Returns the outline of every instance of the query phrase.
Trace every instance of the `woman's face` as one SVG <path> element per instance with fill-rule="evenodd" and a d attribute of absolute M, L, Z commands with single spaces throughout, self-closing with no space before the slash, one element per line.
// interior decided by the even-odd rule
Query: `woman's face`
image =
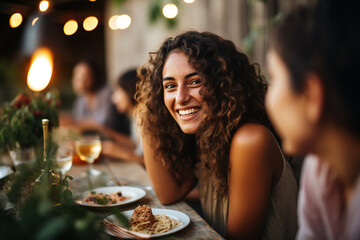
<path fill-rule="evenodd" d="M 179 51 L 170 53 L 165 62 L 162 74 L 163 76 L 164 102 L 168 110 L 185 134 L 193 134 L 197 132 L 205 116 L 205 106 L 200 92 L 203 86 L 203 79 L 201 79 L 197 70 L 188 63 L 188 58 L 184 53 Z"/>
<path fill-rule="evenodd" d="M 265 101 L 266 108 L 271 121 L 282 139 L 283 149 L 290 154 L 302 154 L 309 151 L 309 144 L 311 144 L 311 140 L 312 130 L 310 125 L 306 118 L 305 110 L 306 112 L 305 94 L 294 92 L 291 86 L 291 80 L 289 70 L 283 61 L 275 51 L 271 50 L 268 54 L 267 59 L 268 63 L 268 71 L 270 78 L 270 82 Z"/>
<path fill-rule="evenodd" d="M 93 79 L 92 72 L 90 68 L 87 64 L 83 63 L 80 63 L 74 67 L 72 78 L 72 83 L 74 92 L 78 95 L 83 95 L 87 93 L 91 87 L 93 83 Z"/>
<path fill-rule="evenodd" d="M 116 87 L 115 91 L 113 92 L 111 100 L 115 105 L 119 113 L 126 113 L 131 107 L 131 103 L 128 95 L 124 89 L 120 87 Z"/>

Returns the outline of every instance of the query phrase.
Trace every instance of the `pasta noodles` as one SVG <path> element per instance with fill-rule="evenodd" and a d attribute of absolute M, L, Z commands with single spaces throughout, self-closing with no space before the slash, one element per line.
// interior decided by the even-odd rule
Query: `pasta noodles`
<path fill-rule="evenodd" d="M 163 233 L 168 231 L 183 224 L 180 220 L 173 219 L 169 217 L 164 214 L 155 214 L 154 217 L 155 217 L 155 221 L 153 225 L 151 227 L 143 229 L 142 225 L 150 224 L 150 221 L 142 222 L 134 226 L 131 226 L 131 230 L 136 232 L 140 232 L 144 233 L 149 234 Z"/>

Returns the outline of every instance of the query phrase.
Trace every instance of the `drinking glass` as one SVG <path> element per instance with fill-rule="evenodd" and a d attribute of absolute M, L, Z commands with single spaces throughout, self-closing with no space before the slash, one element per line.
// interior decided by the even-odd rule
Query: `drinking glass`
<path fill-rule="evenodd" d="M 100 136 L 97 134 L 91 134 L 89 135 L 83 135 L 78 139 L 75 142 L 75 148 L 76 152 L 81 160 L 87 162 L 89 167 L 88 172 L 89 176 L 93 175 L 97 175 L 100 173 L 99 172 L 93 169 L 93 164 L 96 158 L 98 158 L 101 152 L 102 146 L 101 148 L 101 143 Z"/>
<path fill-rule="evenodd" d="M 54 170 L 60 174 L 60 178 L 68 171 L 69 171 L 72 166 L 73 154 L 74 151 L 73 146 L 73 142 L 71 141 L 65 141 L 58 143 L 58 147 L 55 158 L 55 168 Z"/>

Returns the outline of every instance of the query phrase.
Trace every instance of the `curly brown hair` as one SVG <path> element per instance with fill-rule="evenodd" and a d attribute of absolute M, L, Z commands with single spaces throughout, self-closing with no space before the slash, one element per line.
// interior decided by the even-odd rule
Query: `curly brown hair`
<path fill-rule="evenodd" d="M 264 98 L 267 88 L 264 78 L 260 73 L 258 64 L 250 64 L 248 57 L 244 54 L 238 51 L 233 43 L 209 32 L 188 31 L 174 38 L 168 38 L 156 53 L 151 53 L 149 61 L 138 69 L 138 73 L 141 79 L 138 83 L 137 88 L 136 98 L 139 103 L 135 113 L 139 118 L 143 133 L 150 138 L 156 155 L 162 161 L 163 165 L 172 170 L 175 176 L 180 182 L 190 174 L 196 162 L 201 160 L 202 173 L 206 177 L 215 176 L 214 180 L 217 192 L 223 194 L 228 191 L 229 155 L 231 140 L 236 130 L 243 124 L 249 122 L 256 122 L 271 127 L 264 109 Z M 188 56 L 190 65 L 197 69 L 201 79 L 205 79 L 201 93 L 203 100 L 209 108 L 206 116 L 202 125 L 195 135 L 187 135 L 182 131 L 167 109 L 164 103 L 164 91 L 162 83 L 162 71 L 168 55 L 174 50 L 183 52 Z"/>

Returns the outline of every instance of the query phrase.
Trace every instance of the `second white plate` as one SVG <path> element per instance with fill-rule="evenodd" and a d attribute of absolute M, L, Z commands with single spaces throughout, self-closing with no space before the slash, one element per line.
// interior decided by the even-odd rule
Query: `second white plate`
<path fill-rule="evenodd" d="M 153 208 L 152 211 L 153 214 L 164 214 L 169 217 L 173 219 L 179 220 L 183 224 L 179 226 L 168 231 L 163 233 L 151 234 L 142 234 L 145 236 L 151 238 L 159 237 L 175 233 L 175 232 L 179 231 L 189 225 L 190 221 L 190 219 L 188 215 L 182 212 L 174 210 L 168 209 L 163 209 Z M 118 222 L 118 221 L 115 215 L 111 215 L 106 218 L 106 219 L 111 222 L 117 225 L 122 226 L 122 224 Z M 129 221 L 131 217 L 134 210 L 129 210 L 127 211 L 123 211 L 122 213 Z M 113 235 L 111 232 L 106 231 L 108 234 Z"/>
<path fill-rule="evenodd" d="M 135 187 L 121 186 L 111 186 L 109 187 L 104 187 L 92 189 L 75 196 L 74 199 L 75 202 L 80 205 L 92 207 L 98 207 L 102 208 L 107 207 L 111 207 L 123 205 L 131 203 L 141 199 L 142 198 L 146 195 L 146 193 L 143 189 Z M 109 194 L 114 193 L 120 191 L 121 191 L 122 195 L 128 197 L 128 198 L 121 202 L 114 204 L 106 205 L 90 204 L 83 201 L 92 193 L 90 192 Z"/>

